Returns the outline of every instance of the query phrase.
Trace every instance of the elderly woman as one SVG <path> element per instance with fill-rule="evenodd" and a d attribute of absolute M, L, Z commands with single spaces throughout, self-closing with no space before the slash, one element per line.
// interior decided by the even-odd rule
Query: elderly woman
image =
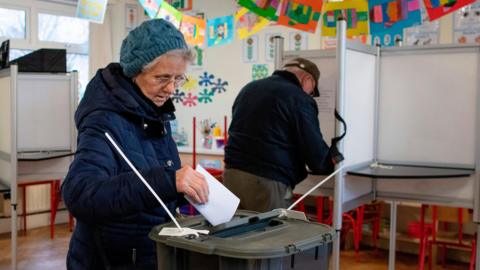
<path fill-rule="evenodd" d="M 182 35 L 173 25 L 162 19 L 148 20 L 129 33 L 122 44 L 120 63 L 112 63 L 99 71 L 88 85 L 83 99 L 76 112 L 75 119 L 78 130 L 78 149 L 62 188 L 63 197 L 68 209 L 78 219 L 70 244 L 67 261 L 67 269 L 155 269 L 156 261 L 154 242 L 146 237 L 152 227 L 168 221 L 168 216 L 154 197 L 110 145 L 104 134 L 108 132 L 117 142 L 132 162 L 170 209 L 174 211 L 179 193 L 184 193 L 200 204 L 208 199 L 208 187 L 202 175 L 187 166 L 181 167 L 177 148 L 171 136 L 170 121 L 174 119 L 174 107 L 170 97 L 175 89 L 184 83 L 186 68 L 192 57 Z"/>

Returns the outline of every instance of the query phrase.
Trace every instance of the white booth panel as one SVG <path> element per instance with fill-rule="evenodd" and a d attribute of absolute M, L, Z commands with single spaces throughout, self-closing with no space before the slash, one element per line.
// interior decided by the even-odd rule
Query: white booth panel
<path fill-rule="evenodd" d="M 20 73 L 18 77 L 17 107 L 18 123 L 17 148 L 19 152 L 24 151 L 71 150 L 71 97 L 71 87 L 70 76 L 63 74 L 50 74 L 46 75 L 40 74 Z"/>
<path fill-rule="evenodd" d="M 12 111 L 11 102 L 11 80 L 9 75 L 5 77 L 0 77 L 0 152 L 3 152 L 7 154 L 11 153 L 12 148 L 11 144 L 12 144 L 11 136 L 12 130 L 12 118 L 11 109 Z"/>
<path fill-rule="evenodd" d="M 18 182 L 27 181 L 38 180 L 42 180 L 61 179 L 65 177 L 68 172 L 69 166 L 73 159 L 73 156 L 69 156 L 65 157 L 51 159 L 38 161 L 22 161 L 18 162 Z"/>
<path fill-rule="evenodd" d="M 315 98 L 319 111 L 319 118 L 321 131 L 325 141 L 326 141 L 329 146 L 332 138 L 335 137 L 335 123 L 334 112 L 336 100 L 336 88 L 337 75 L 335 54 L 335 50 L 314 50 L 310 51 L 286 52 L 283 62 L 285 62 L 296 57 L 302 57 L 307 59 L 316 64 L 320 71 L 320 75 L 318 89 L 319 87 L 320 97 Z"/>
<path fill-rule="evenodd" d="M 478 64 L 478 50 L 458 49 L 432 51 L 422 50 L 406 53 L 386 52 L 382 53 L 380 69 L 379 150 L 378 156 L 379 160 L 453 164 L 462 164 L 473 165 L 475 161 L 475 148 L 477 92 L 479 71 Z"/>
<path fill-rule="evenodd" d="M 368 162 L 373 160 L 374 138 L 375 104 L 375 72 L 376 56 L 374 55 L 347 49 L 346 54 L 345 88 L 344 101 L 344 118 L 347 124 L 347 133 L 344 139 L 344 153 L 345 160 L 343 164 L 348 166 L 364 162 Z"/>

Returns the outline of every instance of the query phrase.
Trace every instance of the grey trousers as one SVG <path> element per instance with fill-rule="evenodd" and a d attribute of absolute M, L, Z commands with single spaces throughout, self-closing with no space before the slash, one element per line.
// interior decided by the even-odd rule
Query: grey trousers
<path fill-rule="evenodd" d="M 292 191 L 290 187 L 280 182 L 258 176 L 236 169 L 225 169 L 223 176 L 223 184 L 238 197 L 240 198 L 240 202 L 239 209 L 250 210 L 260 212 L 266 212 L 278 208 L 287 208 L 292 202 Z"/>

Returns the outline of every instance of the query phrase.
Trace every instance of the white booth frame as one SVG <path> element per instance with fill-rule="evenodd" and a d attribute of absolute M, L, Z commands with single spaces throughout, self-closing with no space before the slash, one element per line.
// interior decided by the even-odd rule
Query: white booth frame
<path fill-rule="evenodd" d="M 335 178 L 335 182 L 320 188 L 313 195 L 334 196 L 334 213 L 333 226 L 339 233 L 342 222 L 342 213 L 374 200 L 386 200 L 391 202 L 391 222 L 388 270 L 393 270 L 395 265 L 396 221 L 396 207 L 398 201 L 407 201 L 456 207 L 473 208 L 477 231 L 480 232 L 480 218 L 479 214 L 480 204 L 480 170 L 475 170 L 471 177 L 436 179 L 398 179 L 367 177 L 347 175 L 348 171 L 375 163 L 387 162 L 392 164 L 434 166 L 470 169 L 480 168 L 480 75 L 480 45 L 439 45 L 419 47 L 374 48 L 358 43 L 346 42 L 345 23 L 340 20 L 337 26 L 337 50 L 316 50 L 293 52 L 283 52 L 281 45 L 277 45 L 275 66 L 276 70 L 292 57 L 303 57 L 318 63 L 319 59 L 328 57 L 335 58 L 336 90 L 336 108 L 347 124 L 347 135 L 337 148 L 345 155 L 344 168 Z M 473 157 L 467 163 L 465 158 L 456 163 L 454 158 L 448 162 L 429 162 L 429 159 L 395 158 L 385 158 L 388 150 L 384 142 L 386 134 L 382 130 L 385 126 L 384 111 L 389 108 L 382 107 L 386 101 L 381 98 L 389 82 L 382 80 L 387 65 L 382 61 L 391 55 L 412 55 L 429 53 L 452 54 L 459 52 L 471 52 L 476 56 L 472 64 L 475 69 L 471 72 L 478 75 L 468 77 L 469 83 L 474 85 L 473 90 L 475 111 L 470 111 L 469 131 L 475 134 L 468 134 Z M 352 101 L 352 89 L 357 86 L 350 80 L 356 81 L 355 74 L 364 72 L 367 68 L 374 76 L 372 86 L 370 77 L 365 79 L 371 88 L 362 90 L 368 92 L 367 107 L 360 107 Z M 322 134 L 328 134 L 335 130 L 334 134 L 339 135 L 343 132 L 340 125 L 333 126 L 327 121 L 326 126 L 323 121 L 327 116 L 320 115 Z M 374 57 L 374 64 L 352 66 L 352 60 L 357 53 Z M 324 177 L 310 176 L 296 188 L 295 192 L 302 193 Z M 339 269 L 339 240 L 334 241 L 333 258 L 333 269 Z M 360 140 L 351 134 L 360 129 L 368 133 Z M 404 188 L 403 192 L 398 192 L 398 188 L 413 186 L 421 185 L 424 189 L 412 188 Z M 365 145 L 368 149 L 358 149 L 357 144 Z M 358 151 L 363 152 L 362 158 L 350 158 L 359 155 Z M 442 184 L 448 183 L 448 188 L 441 188 Z M 424 190 L 433 187 L 435 191 L 431 192 Z M 478 248 L 476 257 L 480 259 L 480 252 Z M 360 115 L 366 110 L 373 113 Z M 458 187 L 463 191 L 457 196 Z M 475 269 L 480 270 L 478 262 Z M 318 65 L 321 72 L 324 67 Z M 476 242 L 480 241 L 479 233 Z M 386 119 L 391 123 L 394 119 Z M 458 78 L 452 77 L 452 82 Z M 394 153 L 389 157 L 395 157 Z"/>
<path fill-rule="evenodd" d="M 11 269 L 17 269 L 17 229 L 18 225 L 17 204 L 17 182 L 19 178 L 31 181 L 46 179 L 54 179 L 63 178 L 68 170 L 68 166 L 71 160 L 71 154 L 75 153 L 76 149 L 76 130 L 74 122 L 74 115 L 78 101 L 78 73 L 75 71 L 68 73 L 19 73 L 17 65 L 13 65 L 9 69 L 0 70 L 0 182 L 10 187 L 11 215 Z M 65 130 L 61 131 L 55 130 L 51 132 L 66 132 L 64 141 L 69 141 L 69 145 L 53 148 L 49 147 L 42 152 L 40 145 L 28 153 L 19 153 L 18 142 L 18 121 L 19 99 L 18 101 L 19 82 L 22 78 L 28 80 L 38 78 L 48 84 L 49 79 L 58 81 L 59 80 L 68 81 L 66 85 L 68 93 L 61 102 L 68 108 L 67 117 L 70 121 L 66 123 Z M 18 160 L 23 156 L 29 161 Z M 37 123 L 29 123 L 34 125 Z"/>

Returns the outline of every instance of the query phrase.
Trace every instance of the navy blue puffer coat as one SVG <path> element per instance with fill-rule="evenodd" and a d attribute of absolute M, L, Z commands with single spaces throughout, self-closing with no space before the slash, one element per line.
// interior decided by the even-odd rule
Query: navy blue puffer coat
<path fill-rule="evenodd" d="M 176 146 L 171 136 L 169 120 L 174 119 L 174 106 L 170 99 L 161 108 L 156 108 L 123 73 L 119 64 L 114 63 L 100 70 L 88 85 L 85 95 L 76 112 L 75 119 L 78 131 L 78 149 L 68 174 L 62 186 L 62 194 L 68 209 L 78 221 L 71 239 L 67 261 L 67 269 L 103 269 L 107 268 L 136 269 L 155 269 L 156 260 L 154 242 L 148 239 L 147 235 L 153 226 L 166 222 L 169 218 L 154 197 L 121 158 L 107 140 L 104 133 L 108 132 L 116 141 L 128 157 L 161 198 L 173 212 L 176 205 L 177 193 L 175 183 L 175 171 L 180 168 L 180 160 Z"/>

